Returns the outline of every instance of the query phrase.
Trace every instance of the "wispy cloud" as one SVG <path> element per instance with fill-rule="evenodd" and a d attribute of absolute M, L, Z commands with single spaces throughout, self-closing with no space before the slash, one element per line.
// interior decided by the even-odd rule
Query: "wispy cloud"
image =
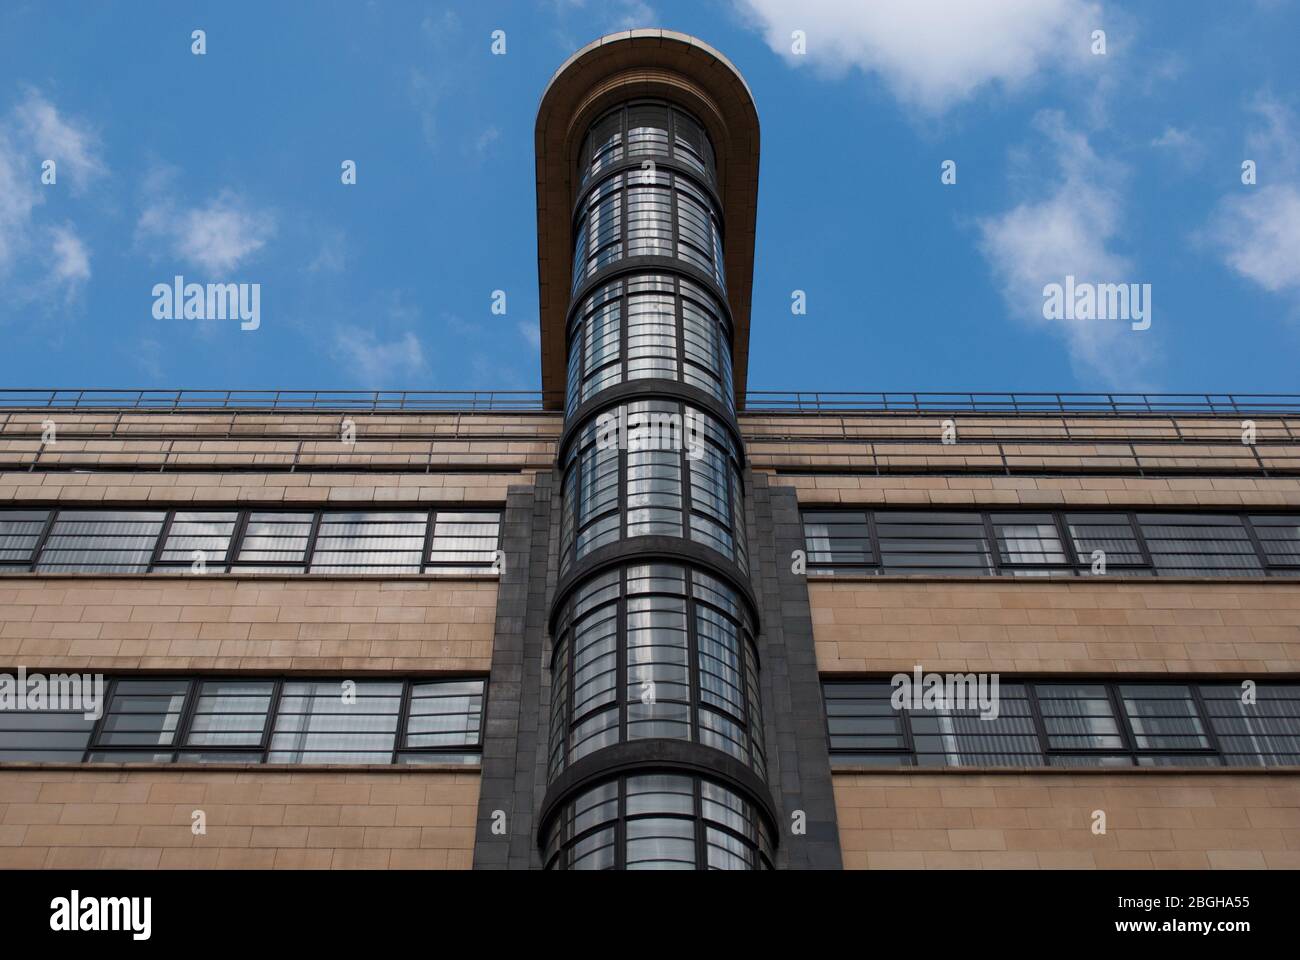
<path fill-rule="evenodd" d="M 318 252 L 305 269 L 311 273 L 335 273 L 343 270 L 347 262 L 347 241 L 344 232 L 338 229 L 326 229 L 321 239 Z"/>
<path fill-rule="evenodd" d="M 226 189 L 204 204 L 189 207 L 167 192 L 156 193 L 148 199 L 137 224 L 137 239 L 147 245 L 160 246 L 166 255 L 183 261 L 213 276 L 225 275 L 246 262 L 274 237 L 277 227 L 274 212 L 255 209 L 249 200 L 232 190 Z M 168 183 L 171 177 L 165 175 L 155 178 L 155 183 Z"/>
<path fill-rule="evenodd" d="M 1300 127 L 1292 110 L 1279 100 L 1261 92 L 1249 108 L 1257 120 L 1246 137 L 1246 158 L 1256 162 L 1258 185 L 1241 185 L 1220 200 L 1206 227 L 1194 238 L 1213 247 L 1227 266 L 1241 276 L 1270 293 L 1300 294 L 1300 189 L 1295 185 L 1300 168 Z"/>
<path fill-rule="evenodd" d="M 332 354 L 348 378 L 368 388 L 378 389 L 400 386 L 405 382 L 428 375 L 428 367 L 421 342 L 413 332 L 408 331 L 388 340 L 382 340 L 371 330 L 354 327 L 344 327 L 336 330 Z"/>
<path fill-rule="evenodd" d="M 589 33 L 598 32 L 603 33 L 636 28 L 652 28 L 660 25 L 658 16 L 654 8 L 643 0 L 560 0 L 555 0 L 555 6 L 560 14 L 579 13 L 587 22 Z"/>
<path fill-rule="evenodd" d="M 20 101 L 0 119 L 0 280 L 6 281 L 6 296 L 21 302 L 61 293 L 65 298 L 75 296 L 91 274 L 90 253 L 73 222 L 66 220 L 57 225 L 41 224 L 38 214 L 49 190 L 66 189 L 79 196 L 107 172 L 96 135 L 87 123 L 65 116 L 35 88 L 24 88 Z M 42 164 L 53 160 L 54 184 L 41 184 Z"/>
<path fill-rule="evenodd" d="M 1069 126 L 1059 111 L 1041 111 L 1034 123 L 1042 138 L 1039 164 L 1045 171 L 1044 181 L 1053 184 L 1039 196 L 979 222 L 981 249 L 997 277 L 1010 312 L 1019 318 L 1037 325 L 1052 325 L 1064 338 L 1075 370 L 1125 389 L 1139 386 L 1148 357 L 1145 341 L 1121 320 L 1046 320 L 1043 316 L 1043 287 L 1050 283 L 1062 283 L 1067 274 L 1087 283 L 1136 282 L 1129 259 L 1112 248 L 1122 230 L 1121 167 L 1098 156 L 1085 134 Z"/>
<path fill-rule="evenodd" d="M 521 336 L 535 349 L 540 349 L 540 327 L 536 322 L 518 321 L 516 326 Z"/>
<path fill-rule="evenodd" d="M 83 282 L 91 276 L 89 256 L 83 243 L 69 224 L 64 224 L 49 229 L 53 258 L 53 272 L 58 279 L 66 283 L 73 284 Z"/>
<path fill-rule="evenodd" d="M 853 68 L 879 76 L 900 102 L 939 114 L 991 84 L 1014 90 L 1044 72 L 1081 67 L 1088 57 L 1091 32 L 1103 26 L 1100 3 L 1082 0 L 848 0 L 733 0 L 737 7 L 764 36 L 772 50 L 784 56 L 792 66 L 808 65 L 838 74 Z M 807 54 L 797 55 L 792 52 L 792 33 L 798 29 L 806 36 Z"/>

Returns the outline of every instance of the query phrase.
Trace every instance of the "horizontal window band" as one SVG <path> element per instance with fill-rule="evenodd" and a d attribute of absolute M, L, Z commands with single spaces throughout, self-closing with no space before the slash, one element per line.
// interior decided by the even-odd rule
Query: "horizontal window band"
<path fill-rule="evenodd" d="M 563 464 L 568 456 L 569 448 L 576 437 L 604 412 L 626 403 L 641 400 L 656 400 L 679 401 L 709 415 L 729 432 L 735 444 L 742 468 L 745 462 L 745 446 L 733 414 L 724 404 L 702 389 L 677 381 L 646 378 L 620 383 L 602 390 L 580 405 L 566 416 L 565 428 L 557 445 L 557 462 Z"/>
<path fill-rule="evenodd" d="M 985 510 L 927 508 L 841 509 L 806 509 L 801 512 L 809 574 L 862 576 L 917 575 L 988 577 L 1071 578 L 1076 576 L 1137 577 L 1261 577 L 1300 574 L 1300 513 L 1260 511 L 1218 512 L 1171 507 L 1163 510 L 1006 508 Z"/>
<path fill-rule="evenodd" d="M 1003 767 L 1019 769 L 1069 769 L 1204 768 L 1227 770 L 1300 766 L 1300 683 L 1271 678 L 1140 676 L 1129 678 L 1075 674 L 1051 677 L 994 673 L 922 673 L 919 688 L 914 668 L 889 676 L 822 675 L 822 686 L 831 763 L 863 769 L 903 767 L 910 770 Z M 994 676 L 999 681 L 996 698 L 991 687 Z"/>
<path fill-rule="evenodd" d="M 585 279 L 573 293 L 565 315 L 565 331 L 571 329 L 575 316 L 591 293 L 610 281 L 629 274 L 645 273 L 658 275 L 676 273 L 705 288 L 709 294 L 715 298 L 725 315 L 725 320 L 729 329 L 734 330 L 735 326 L 727 293 L 710 274 L 676 257 L 634 255 L 620 258 L 597 270 Z"/>
<path fill-rule="evenodd" d="M 548 788 L 540 808 L 536 841 L 542 847 L 552 821 L 565 802 L 588 788 L 625 774 L 654 773 L 680 774 L 703 777 L 735 790 L 756 806 L 768 823 L 774 843 L 779 843 L 779 825 L 768 785 L 744 764 L 722 751 L 693 742 L 674 740 L 647 739 L 617 744 L 603 748 L 567 767 Z"/>
<path fill-rule="evenodd" d="M 488 679 L 485 675 L 365 676 L 278 675 L 213 673 L 197 674 L 142 673 L 101 675 L 103 686 L 87 685 L 85 674 L 59 674 L 50 679 L 41 707 L 0 710 L 0 762 L 323 765 L 452 763 L 475 767 L 480 760 Z M 27 674 L 28 687 L 39 673 Z"/>
<path fill-rule="evenodd" d="M 636 173 L 646 169 L 641 165 L 647 160 L 653 161 L 655 172 L 662 170 L 688 181 L 713 204 L 725 242 L 725 223 L 722 218 L 723 203 L 715 188 L 694 169 L 690 165 L 670 157 L 658 154 L 652 154 L 621 160 L 601 169 L 600 173 L 585 184 L 578 194 L 571 211 L 571 228 L 574 236 L 592 193 L 604 186 L 612 179 L 628 172 Z M 663 184 L 645 184 L 650 186 Z M 633 186 L 641 185 L 634 182 Z"/>
<path fill-rule="evenodd" d="M 748 581 L 748 572 L 712 550 L 692 541 L 676 537 L 644 536 L 623 540 L 600 548 L 578 560 L 557 585 L 548 619 L 548 630 L 554 635 L 558 619 L 571 593 L 586 580 L 615 567 L 635 566 L 658 562 L 695 567 L 722 580 L 739 594 L 747 605 L 756 637 L 762 633 L 757 602 Z"/>
<path fill-rule="evenodd" d="M 187 505 L 145 508 L 137 504 L 122 508 L 105 505 L 0 507 L 0 574 L 118 574 L 187 573 L 196 577 L 211 574 L 328 575 L 332 574 L 449 575 L 498 573 L 502 511 L 456 506 L 448 509 L 412 508 L 397 504 L 381 510 L 350 508 L 302 509 L 281 505 L 269 507 Z"/>

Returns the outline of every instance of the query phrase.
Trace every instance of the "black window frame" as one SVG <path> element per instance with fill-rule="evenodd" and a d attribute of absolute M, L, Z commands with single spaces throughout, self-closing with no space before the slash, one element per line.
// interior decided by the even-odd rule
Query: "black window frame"
<path fill-rule="evenodd" d="M 285 686 L 292 683 L 384 682 L 401 684 L 400 702 L 389 763 L 398 766 L 414 766 L 414 762 L 404 760 L 406 755 L 435 758 L 477 755 L 478 762 L 451 761 L 457 766 L 473 768 L 481 765 L 490 684 L 487 674 L 442 675 L 415 677 L 368 676 L 267 676 L 256 674 L 223 674 L 206 675 L 116 675 L 106 678 L 102 715 L 93 726 L 80 762 L 88 764 L 134 762 L 166 764 L 205 762 L 200 760 L 178 760 L 181 754 L 241 755 L 253 764 L 284 763 L 267 759 L 273 751 L 272 743 Z M 196 746 L 187 744 L 203 684 L 213 682 L 270 682 L 272 687 L 259 744 L 246 746 Z M 184 682 L 186 686 L 173 741 L 170 745 L 123 745 L 103 742 L 105 727 L 119 684 L 124 681 Z M 429 747 L 406 745 L 411 717 L 410 706 L 415 687 L 431 684 L 481 682 L 477 742 L 473 744 Z M 304 762 L 291 764 L 297 766 L 349 766 L 357 763 Z M 94 760 L 94 755 L 108 753 L 116 755 L 110 760 Z M 140 754 L 141 760 L 124 759 L 121 755 Z M 168 760 L 153 759 L 162 754 L 171 754 Z M 221 763 L 241 761 L 222 759 L 210 762 Z"/>
<path fill-rule="evenodd" d="M 1192 579 L 1206 578 L 1235 579 L 1255 577 L 1300 578 L 1300 555 L 1293 563 L 1275 560 L 1262 543 L 1288 539 L 1260 536 L 1259 528 L 1287 526 L 1263 519 L 1293 518 L 1300 528 L 1300 512 L 1289 511 L 1151 510 L 1021 509 L 875 508 L 845 504 L 835 507 L 802 509 L 801 514 L 807 574 L 814 577 L 905 576 L 965 577 L 1014 577 L 1038 574 L 1046 578 L 1093 577 L 1091 555 L 1082 555 L 1071 533 L 1071 523 L 1091 517 L 1120 517 L 1127 523 L 1141 562 L 1106 562 L 1106 576 L 1129 576 Z M 921 572 L 892 570 L 884 564 L 878 530 L 878 515 L 901 514 L 940 514 L 959 513 L 982 517 L 990 566 L 989 573 L 981 572 L 976 568 L 938 567 Z M 1190 515 L 1237 519 L 1247 535 L 1244 541 L 1252 547 L 1260 568 L 1229 574 L 1219 570 L 1202 574 L 1183 567 L 1172 572 L 1154 563 L 1147 535 L 1139 518 Z M 994 517 L 1001 523 L 1018 514 L 1051 520 L 1065 557 L 1065 563 L 1029 563 L 1004 560 Z M 814 551 L 808 535 L 808 521 L 830 514 L 862 514 L 872 556 L 869 561 L 846 559 L 812 559 L 825 551 Z"/>
<path fill-rule="evenodd" d="M 450 578 L 499 574 L 503 509 L 449 506 L 409 507 L 396 503 L 385 509 L 376 509 L 373 505 L 352 507 L 336 505 L 309 510 L 271 506 L 184 505 L 170 506 L 32 506 L 9 504 L 0 509 L 0 520 L 9 512 L 46 512 L 45 522 L 27 561 L 0 561 L 0 576 L 26 574 L 100 576 L 138 576 L 162 574 L 195 576 L 188 561 L 162 560 L 177 514 L 233 514 L 235 519 L 223 562 L 205 562 L 204 574 L 262 575 L 334 577 L 362 576 L 383 577 L 410 576 Z M 39 570 L 47 543 L 61 514 L 85 513 L 164 514 L 144 569 L 127 573 L 89 570 Z M 342 513 L 423 515 L 425 528 L 419 573 L 392 573 L 377 565 L 370 571 L 351 569 L 347 571 L 311 570 L 323 516 Z M 308 538 L 301 565 L 290 561 L 240 559 L 246 540 L 250 516 L 269 513 L 286 514 L 311 518 Z M 490 560 L 445 562 L 435 559 L 436 530 L 442 514 L 472 514 L 496 518 L 496 544 Z"/>
<path fill-rule="evenodd" d="M 1293 764 L 1269 763 L 1265 760 L 1285 754 L 1259 751 L 1252 753 L 1227 750 L 1220 742 L 1221 728 L 1215 720 L 1233 720 L 1237 717 L 1210 713 L 1204 688 L 1241 685 L 1248 681 L 1271 688 L 1294 690 L 1292 700 L 1297 706 L 1288 719 L 1300 720 L 1300 682 L 1249 678 L 1240 680 L 1222 677 L 1103 678 L 1089 675 L 1051 677 L 998 674 L 1000 684 L 1014 684 L 1025 687 L 1038 743 L 1038 752 L 1024 755 L 1040 762 L 1012 765 L 1017 769 L 1072 766 L 1061 761 L 1076 758 L 1095 761 L 1088 768 L 1130 769 L 1136 767 L 1169 766 L 1259 767 L 1267 769 L 1300 767 L 1300 758 Z M 1044 721 L 1040 688 L 1063 685 L 1102 686 L 1121 741 L 1121 747 L 1082 747 L 1066 748 L 1053 746 Z M 1140 747 L 1132 716 L 1125 707 L 1122 688 L 1160 687 L 1187 687 L 1194 717 L 1199 723 L 1208 746 L 1201 748 Z M 931 769 L 936 765 L 919 762 L 923 754 L 916 749 L 911 709 L 893 710 L 887 715 L 897 720 L 902 745 L 877 748 L 837 747 L 831 728 L 831 712 L 826 706 L 826 744 L 831 762 L 868 770 L 896 766 Z M 867 684 L 890 686 L 890 676 L 822 676 L 821 685 L 824 704 L 849 698 L 831 696 L 833 688 Z M 962 770 L 1007 766 L 1007 764 L 961 763 Z M 1230 758 L 1253 758 L 1258 762 L 1230 762 Z M 1214 762 L 1179 764 L 1180 760 L 1198 760 Z M 1128 762 L 1107 764 L 1105 760 L 1124 760 Z M 1287 736 L 1276 732 L 1265 736 Z M 1271 719 L 1262 713 L 1259 720 Z M 836 716 L 855 716 L 837 712 Z M 873 716 L 866 712 L 856 716 Z"/>

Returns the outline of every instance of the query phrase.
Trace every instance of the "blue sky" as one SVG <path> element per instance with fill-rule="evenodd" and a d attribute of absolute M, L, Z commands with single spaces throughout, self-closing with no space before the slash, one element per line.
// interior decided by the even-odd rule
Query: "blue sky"
<path fill-rule="evenodd" d="M 725 53 L 745 75 L 758 103 L 763 135 L 750 368 L 752 389 L 1300 391 L 1300 1 L 1153 0 L 1137 5 L 1085 0 L 542 0 L 538 2 L 5 2 L 0 17 L 0 387 L 537 389 L 539 382 L 533 147 L 534 112 L 547 79 L 572 51 L 600 34 L 631 26 L 661 26 L 697 35 Z M 1069 273 L 1095 282 L 1151 284 L 1151 329 L 1135 332 L 1125 321 L 1044 321 L 1042 286 Z M 261 283 L 261 325 L 153 318 L 152 286 L 179 274 L 193 281 Z M 341 161 L 357 162 L 357 185 L 340 184 Z M 808 314 L 791 315 L 791 291 L 807 292 Z M 207 54 L 191 54 L 191 30 L 206 30 Z M 42 160 L 55 158 L 57 183 L 41 184 Z M 506 31 L 507 54 L 492 56 L 490 34 Z M 495 289 L 507 291 L 507 315 L 490 312 Z M 939 182 L 944 160 L 957 162 L 957 184 Z M 1257 184 L 1242 184 L 1242 161 L 1256 162 Z M 791 53 L 792 31 L 804 31 L 807 53 Z M 1106 54 L 1091 52 L 1096 29 L 1105 30 Z"/>

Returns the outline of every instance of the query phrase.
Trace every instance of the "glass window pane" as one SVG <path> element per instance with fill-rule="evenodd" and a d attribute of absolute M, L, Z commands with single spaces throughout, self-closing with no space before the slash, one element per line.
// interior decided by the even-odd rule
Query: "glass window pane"
<path fill-rule="evenodd" d="M 480 744 L 481 722 L 485 681 L 477 680 L 442 681 L 413 684 L 403 744 L 404 748 L 461 748 Z"/>
<path fill-rule="evenodd" d="M 1292 515 L 1252 515 L 1249 519 L 1269 565 L 1300 566 L 1300 516 Z"/>
<path fill-rule="evenodd" d="M 994 513 L 989 517 L 997 539 L 1000 563 L 1004 566 L 1053 567 L 1063 568 L 1067 561 L 1053 517 L 1047 514 L 1020 513 L 1012 514 Z M 1022 574 L 1033 571 L 1015 571 Z"/>
<path fill-rule="evenodd" d="M 882 568 L 885 573 L 912 574 L 987 575 L 993 572 L 991 556 L 981 515 L 977 513 L 878 511 L 875 516 Z"/>
<path fill-rule="evenodd" d="M 165 518 L 164 512 L 136 511 L 61 510 L 57 514 L 36 566 L 38 572 L 142 573 L 147 571 Z"/>
<path fill-rule="evenodd" d="M 274 687 L 274 682 L 255 680 L 221 680 L 200 682 L 197 699 L 185 744 L 192 747 L 255 747 L 261 744 Z"/>
<path fill-rule="evenodd" d="M 1104 684 L 1058 683 L 1036 683 L 1034 687 L 1048 740 L 1048 747 L 1057 750 L 1125 750 L 1125 745 Z"/>
<path fill-rule="evenodd" d="M 179 725 L 190 683 L 183 679 L 160 679 L 156 680 L 120 680 L 115 683 L 97 742 L 98 746 L 154 748 L 175 746 Z"/>
<path fill-rule="evenodd" d="M 1210 724 L 1226 763 L 1231 766 L 1255 766 L 1300 765 L 1300 684 L 1260 683 L 1253 684 L 1201 684 L 1200 689 Z"/>
<path fill-rule="evenodd" d="M 387 764 L 392 762 L 404 685 L 399 681 L 285 681 L 271 739 L 268 763 L 364 763 Z"/>
<path fill-rule="evenodd" d="M 179 511 L 174 514 L 159 556 L 159 565 L 191 566 L 201 561 L 204 565 L 224 567 L 238 516 L 236 512 L 193 512 Z"/>
<path fill-rule="evenodd" d="M 49 516 L 49 510 L 0 510 L 0 562 L 6 566 L 29 566 L 32 562 L 35 549 Z"/>
<path fill-rule="evenodd" d="M 283 572 L 303 572 L 305 568 L 305 557 L 315 516 L 309 513 L 279 513 L 255 512 L 249 516 L 237 559 L 241 563 L 277 564 Z"/>
<path fill-rule="evenodd" d="M 383 573 L 406 574 L 420 572 L 428 519 L 428 514 L 410 512 L 388 513 L 326 512 L 322 515 L 311 559 L 310 572 L 315 573 Z"/>
<path fill-rule="evenodd" d="M 816 568 L 823 573 L 836 573 L 838 568 L 849 568 L 874 565 L 875 561 L 871 546 L 867 515 L 861 511 L 807 511 L 802 515 L 809 568 Z"/>
<path fill-rule="evenodd" d="M 492 512 L 463 512 L 439 511 L 436 515 L 430 554 L 429 572 L 445 574 L 493 573 L 499 542 L 500 513 Z"/>
<path fill-rule="evenodd" d="M 1077 514 L 1065 515 L 1065 521 L 1074 549 L 1076 562 L 1087 567 L 1086 573 L 1091 573 L 1094 564 L 1104 560 L 1104 568 L 1110 573 L 1110 568 L 1146 564 L 1138 540 L 1128 516 L 1124 514 L 1085 513 Z"/>
<path fill-rule="evenodd" d="M 1138 520 L 1157 573 L 1169 576 L 1240 576 L 1259 575 L 1263 569 L 1240 517 L 1228 515 L 1198 514 L 1140 514 Z"/>
<path fill-rule="evenodd" d="M 1138 750 L 1185 750 L 1208 749 L 1210 744 L 1197 710 L 1189 686 L 1182 684 L 1122 684 L 1118 689 Z"/>

